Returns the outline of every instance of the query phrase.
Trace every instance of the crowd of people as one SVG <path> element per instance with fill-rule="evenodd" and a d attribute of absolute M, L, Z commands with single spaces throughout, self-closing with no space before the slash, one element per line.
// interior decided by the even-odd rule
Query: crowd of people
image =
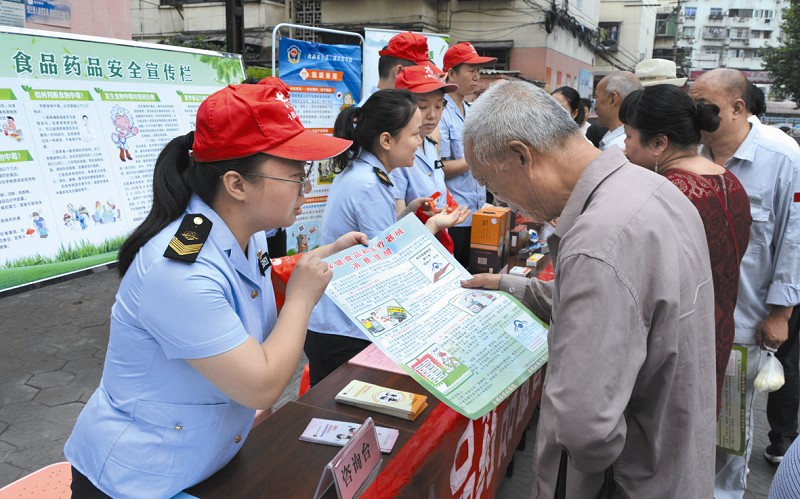
<path fill-rule="evenodd" d="M 754 380 L 765 348 L 775 349 L 786 370 L 786 386 L 769 396 L 770 445 L 763 454 L 771 462 L 785 461 L 776 475 L 775 497 L 791 497 L 800 451 L 796 442 L 798 409 L 798 304 L 800 300 L 800 148 L 760 123 L 764 98 L 736 69 L 717 69 L 703 74 L 689 87 L 670 61 L 644 60 L 635 72 L 613 71 L 597 84 L 595 99 L 597 124 L 588 123 L 592 103 L 567 86 L 548 94 L 528 81 L 495 83 L 471 102 L 479 87 L 481 66 L 492 61 L 464 42 L 448 48 L 441 70 L 429 61 L 426 37 L 410 32 L 395 36 L 380 53 L 378 85 L 357 106 L 341 110 L 330 138 L 306 131 L 286 97 L 290 90 L 277 78 L 229 86 L 208 97 L 197 110 L 196 131 L 170 141 L 155 163 L 152 211 L 119 251 L 121 283 L 112 312 L 108 352 L 100 385 L 80 415 L 64 451 L 73 468 L 74 497 L 169 497 L 213 475 L 239 451 L 259 409 L 270 409 L 289 382 L 304 350 L 313 386 L 370 343 L 366 336 L 323 294 L 332 274 L 321 258 L 363 243 L 404 216 L 416 216 L 468 269 L 471 214 L 490 200 L 540 222 L 558 220 L 548 242 L 556 276 L 551 282 L 497 274 L 475 274 L 463 287 L 505 290 L 550 324 L 548 365 L 537 432 L 534 497 L 743 497 L 747 484 L 747 465 L 752 449 Z M 309 191 L 310 161 L 329 159 L 335 176 L 321 224 L 321 247 L 298 258 L 279 314 L 272 287 L 267 232 L 293 224 Z M 739 456 L 716 448 L 717 419 L 724 408 L 723 386 L 733 346 L 746 353 L 745 451 Z"/>

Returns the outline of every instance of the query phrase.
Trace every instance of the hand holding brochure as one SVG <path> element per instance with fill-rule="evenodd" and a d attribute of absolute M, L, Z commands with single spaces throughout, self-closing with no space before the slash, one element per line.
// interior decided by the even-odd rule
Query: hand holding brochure
<path fill-rule="evenodd" d="M 498 291 L 462 288 L 460 280 L 472 278 L 415 217 L 408 215 L 371 240 L 369 247 L 355 246 L 324 259 L 334 274 L 325 294 L 356 324 L 375 345 L 431 393 L 456 411 L 472 419 L 480 418 L 509 396 L 547 361 L 547 327 L 512 296 Z"/>
<path fill-rule="evenodd" d="M 344 446 L 360 427 L 360 424 L 354 423 L 316 418 L 313 418 L 299 438 L 302 441 L 318 443 L 337 446 Z M 375 426 L 381 451 L 384 453 L 390 453 L 399 435 L 399 430 L 391 428 L 379 427 Z"/>

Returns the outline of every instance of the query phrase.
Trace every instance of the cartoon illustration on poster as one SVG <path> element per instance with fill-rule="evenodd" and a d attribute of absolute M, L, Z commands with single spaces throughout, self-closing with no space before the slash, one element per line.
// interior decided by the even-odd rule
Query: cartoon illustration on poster
<path fill-rule="evenodd" d="M 412 362 L 409 367 L 436 387 L 440 392 L 445 393 L 465 380 L 472 375 L 472 371 L 459 360 L 459 359 L 443 349 L 440 345 L 434 343 Z"/>
<path fill-rule="evenodd" d="M 443 254 L 432 245 L 428 245 L 411 258 L 411 263 L 432 283 L 438 282 L 444 275 L 454 270 Z"/>
<path fill-rule="evenodd" d="M 133 159 L 130 152 L 130 148 L 128 145 L 128 139 L 138 134 L 140 130 L 134 124 L 134 119 L 132 113 L 128 110 L 116 104 L 111 111 L 111 119 L 114 126 L 114 131 L 111 136 L 113 142 L 119 150 L 119 159 L 123 162 Z"/>
<path fill-rule="evenodd" d="M 13 116 L 6 116 L 6 122 L 2 124 L 3 133 L 4 135 L 18 142 L 22 142 L 23 138 L 22 130 L 17 127 L 16 122 Z"/>
<path fill-rule="evenodd" d="M 370 333 L 376 336 L 386 333 L 410 317 L 406 309 L 394 300 L 390 301 L 359 314 L 358 319 L 362 326 Z"/>
<path fill-rule="evenodd" d="M 491 304 L 496 299 L 496 295 L 490 292 L 479 290 L 471 290 L 460 294 L 450 300 L 450 303 L 462 310 L 473 316 L 478 314 Z"/>

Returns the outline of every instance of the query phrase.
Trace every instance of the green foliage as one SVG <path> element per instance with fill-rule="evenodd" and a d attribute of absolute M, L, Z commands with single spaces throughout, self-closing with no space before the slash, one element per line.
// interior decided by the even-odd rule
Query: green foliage
<path fill-rule="evenodd" d="M 49 264 L 60 262 L 64 262 L 113 252 L 117 252 L 128 236 L 118 236 L 106 240 L 99 244 L 95 244 L 88 241 L 84 240 L 76 244 L 61 245 L 57 253 L 54 257 L 45 257 L 38 254 L 25 256 L 11 261 L 7 261 L 3 268 L 15 268 Z"/>
<path fill-rule="evenodd" d="M 248 66 L 245 71 L 246 76 L 247 78 L 260 79 L 266 77 L 272 76 L 271 68 L 268 68 L 256 66 Z"/>
<path fill-rule="evenodd" d="M 761 50 L 765 68 L 774 78 L 773 94 L 794 101 L 796 106 L 800 107 L 800 4 L 792 1 L 790 6 L 785 12 L 781 28 L 782 44 L 776 47 L 767 47 Z"/>

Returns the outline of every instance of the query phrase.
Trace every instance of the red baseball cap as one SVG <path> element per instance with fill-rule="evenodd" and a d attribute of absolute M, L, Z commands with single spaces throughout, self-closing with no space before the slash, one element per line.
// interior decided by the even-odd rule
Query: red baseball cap
<path fill-rule="evenodd" d="M 437 66 L 431 61 L 429 60 L 424 60 L 426 61 L 419 62 L 418 65 L 421 66 L 426 66 L 430 68 L 434 73 L 434 74 L 438 76 L 443 77 L 446 75 L 446 72 L 441 69 Z"/>
<path fill-rule="evenodd" d="M 193 158 L 199 162 L 210 162 L 240 158 L 259 153 L 264 153 L 286 159 L 303 161 L 324 159 L 337 155 L 351 146 L 351 141 L 325 135 L 305 129 L 289 100 L 290 94 L 288 87 L 277 77 L 266 77 L 256 84 L 229 85 L 206 98 L 201 104 L 196 115 L 196 127 L 192 152 Z"/>
<path fill-rule="evenodd" d="M 457 90 L 459 85 L 443 83 L 438 75 L 427 65 L 418 65 L 405 67 L 399 73 L 395 81 L 395 88 L 402 89 L 407 89 L 413 93 L 418 93 L 420 94 L 432 92 L 440 89 L 447 93 Z"/>
<path fill-rule="evenodd" d="M 463 63 L 472 64 L 483 64 L 497 61 L 497 58 L 480 56 L 470 42 L 462 42 L 451 47 L 447 50 L 444 56 L 444 70 L 448 71 L 458 65 Z"/>
<path fill-rule="evenodd" d="M 426 62 L 429 58 L 427 39 L 424 35 L 408 31 L 394 36 L 388 43 L 386 48 L 378 52 L 380 56 L 388 56 L 406 60 L 417 63 Z"/>

